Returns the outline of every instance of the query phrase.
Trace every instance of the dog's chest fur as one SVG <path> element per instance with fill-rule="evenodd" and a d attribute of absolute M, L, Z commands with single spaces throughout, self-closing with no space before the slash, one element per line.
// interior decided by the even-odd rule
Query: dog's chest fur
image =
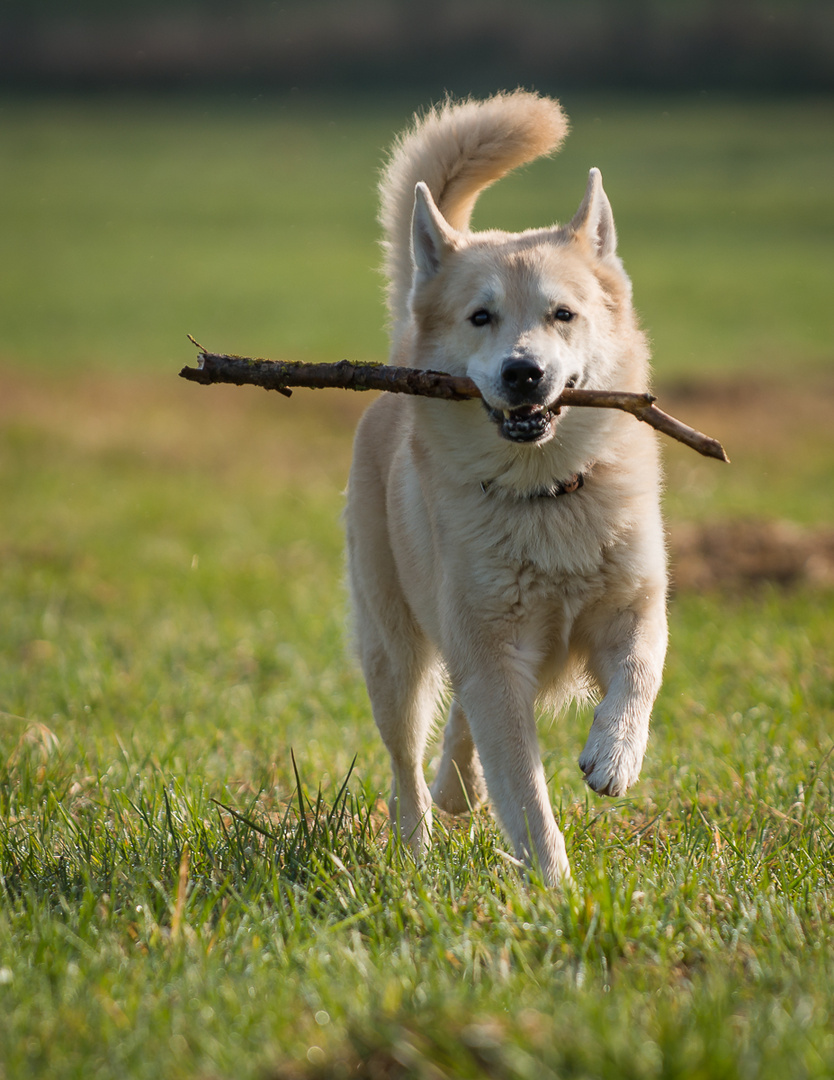
<path fill-rule="evenodd" d="M 433 475 L 433 499 L 418 508 L 412 501 L 409 511 L 422 519 L 422 529 L 413 518 L 404 522 L 401 536 L 429 541 L 419 554 L 412 546 L 410 556 L 423 563 L 423 570 L 416 576 L 424 590 L 412 598 L 416 609 L 425 612 L 461 611 L 477 598 L 479 617 L 484 623 L 512 625 L 519 634 L 524 629 L 564 643 L 578 614 L 608 589 L 609 569 L 627 527 L 621 507 L 607 498 L 598 481 L 590 480 L 577 492 L 557 497 L 520 498 L 504 491 L 482 492 L 478 484 L 451 485 L 441 492 Z M 438 628 L 436 643 L 442 648 L 444 633 Z M 426 583 L 431 582 L 430 596 L 425 591 Z M 412 577 L 405 566 L 403 577 Z"/>

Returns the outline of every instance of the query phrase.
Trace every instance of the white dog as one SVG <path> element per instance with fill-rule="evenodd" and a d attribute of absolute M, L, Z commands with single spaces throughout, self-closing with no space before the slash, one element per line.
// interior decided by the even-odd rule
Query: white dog
<path fill-rule="evenodd" d="M 597 169 L 591 170 L 584 198 L 572 222 L 513 234 L 467 230 L 477 193 L 514 167 L 557 148 L 568 128 L 559 103 L 520 91 L 434 109 L 397 143 L 381 184 L 394 363 L 470 376 L 484 401 L 452 402 L 383 394 L 364 415 L 357 434 L 346 513 L 349 571 L 358 646 L 375 719 L 393 763 L 391 819 L 418 855 L 430 843 L 432 798 L 444 810 L 459 814 L 488 796 L 520 859 L 537 864 L 552 884 L 570 875 L 564 840 L 552 813 L 538 747 L 534 709 L 539 698 L 557 705 L 590 684 L 602 693 L 579 764 L 594 791 L 619 796 L 638 778 L 666 649 L 666 560 L 659 500 L 660 479 L 655 434 L 631 416 L 612 410 L 551 407 L 566 386 L 647 391 L 648 349 L 632 308 L 630 282 L 617 255 L 614 219 Z M 423 774 L 423 758 L 443 681 L 450 682 L 453 696 L 438 774 L 430 791 Z"/>

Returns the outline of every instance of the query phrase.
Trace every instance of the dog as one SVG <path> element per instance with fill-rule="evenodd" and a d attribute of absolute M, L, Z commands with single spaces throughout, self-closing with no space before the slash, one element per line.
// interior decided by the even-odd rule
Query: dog
<path fill-rule="evenodd" d="M 583 200 L 571 222 L 514 233 L 469 230 L 470 215 L 479 192 L 514 168 L 558 148 L 569 127 L 559 102 L 518 90 L 481 101 L 447 102 L 419 118 L 395 145 L 380 184 L 393 363 L 471 377 L 483 399 L 460 402 L 382 394 L 363 415 L 357 430 L 345 512 L 348 576 L 357 645 L 374 717 L 392 763 L 391 821 L 418 858 L 431 845 L 432 803 L 455 815 L 476 807 L 487 798 L 520 859 L 553 885 L 571 876 L 565 845 L 551 807 L 537 740 L 535 709 L 541 702 L 557 708 L 576 695 L 595 688 L 599 699 L 579 765 L 593 791 L 619 797 L 638 779 L 666 652 L 666 552 L 660 505 L 661 477 L 655 433 L 621 411 L 557 406 L 566 386 L 646 392 L 649 351 L 632 306 L 631 285 L 618 256 L 614 218 L 597 169 L 591 169 Z M 422 765 L 437 706 L 447 685 L 453 692 L 437 776 L 430 791 Z"/>

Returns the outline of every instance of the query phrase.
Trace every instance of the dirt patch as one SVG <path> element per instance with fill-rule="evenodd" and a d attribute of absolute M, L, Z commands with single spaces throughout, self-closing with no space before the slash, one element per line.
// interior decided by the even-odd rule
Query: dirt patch
<path fill-rule="evenodd" d="M 819 494 L 827 488 L 825 478 L 834 464 L 834 380 L 823 372 L 803 381 L 763 381 L 750 372 L 744 376 L 668 384 L 657 389 L 660 406 L 703 431 L 720 438 L 728 450 L 732 463 L 729 467 L 694 457 L 686 448 L 664 442 L 668 500 L 677 510 L 670 523 L 670 550 L 673 588 L 679 591 L 703 590 L 745 591 L 769 584 L 781 587 L 834 587 L 834 527 Z M 790 520 L 783 506 L 798 492 L 792 503 L 803 516 L 804 526 Z"/>
<path fill-rule="evenodd" d="M 834 528 L 803 528 L 788 521 L 741 520 L 715 522 L 707 524 L 675 524 L 670 531 L 670 548 L 673 588 L 677 591 L 696 591 L 722 590 L 745 591 L 766 583 L 786 587 L 808 584 L 829 588 L 834 587 Z"/>
<path fill-rule="evenodd" d="M 57 455 L 65 450 L 87 458 L 115 455 L 172 470 L 201 469 L 220 475 L 268 476 L 270 483 L 328 483 L 345 486 L 354 428 L 371 395 L 328 390 L 297 390 L 289 402 L 282 396 L 254 388 L 225 386 L 202 387 L 184 382 L 174 371 L 151 375 L 129 376 L 84 373 L 74 379 L 29 376 L 18 373 L 4 376 L 0 398 L 0 434 L 16 429 L 37 437 Z"/>
<path fill-rule="evenodd" d="M 834 445 L 831 419 L 834 414 L 834 380 L 829 373 L 818 372 L 802 381 L 761 379 L 754 373 L 717 378 L 669 381 L 656 388 L 659 407 L 691 425 L 721 440 L 734 464 L 741 455 L 783 456 L 785 467 L 790 467 L 790 460 L 809 437 L 827 439 L 829 445 Z M 664 445 L 683 452 L 684 460 L 690 460 L 691 451 L 667 441 Z"/>

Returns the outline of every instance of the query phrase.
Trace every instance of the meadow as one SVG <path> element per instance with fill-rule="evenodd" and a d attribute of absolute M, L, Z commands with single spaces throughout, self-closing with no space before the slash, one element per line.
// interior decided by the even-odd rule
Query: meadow
<path fill-rule="evenodd" d="M 660 404 L 725 442 L 730 467 L 666 444 L 667 513 L 679 584 L 670 598 L 671 646 L 642 779 L 627 798 L 608 801 L 585 790 L 576 762 L 591 715 L 579 708 L 539 726 L 550 789 L 575 873 L 573 887 L 555 891 L 518 872 L 488 812 L 438 822 L 434 849 L 419 868 L 389 837 L 384 806 L 389 769 L 347 641 L 340 511 L 361 395 L 296 391 L 291 401 L 258 390 L 186 385 L 176 372 L 194 358 L 187 331 L 210 348 L 290 359 L 383 359 L 385 350 L 373 188 L 382 150 L 415 104 L 287 99 L 270 101 L 41 99 L 1 102 L 0 210 L 4 248 L 0 288 L 0 1077 L 392 1077 L 821 1078 L 834 1074 L 834 553 L 832 319 L 834 211 L 832 102 L 566 99 L 574 130 L 558 160 L 537 164 L 485 194 L 475 224 L 518 228 L 572 215 L 591 164 L 602 168 L 639 307 L 653 340 Z M 696 530 L 709 563 L 711 530 L 740 520 L 802 542 L 768 552 L 721 551 L 717 584 L 688 572 L 680 539 Z"/>

